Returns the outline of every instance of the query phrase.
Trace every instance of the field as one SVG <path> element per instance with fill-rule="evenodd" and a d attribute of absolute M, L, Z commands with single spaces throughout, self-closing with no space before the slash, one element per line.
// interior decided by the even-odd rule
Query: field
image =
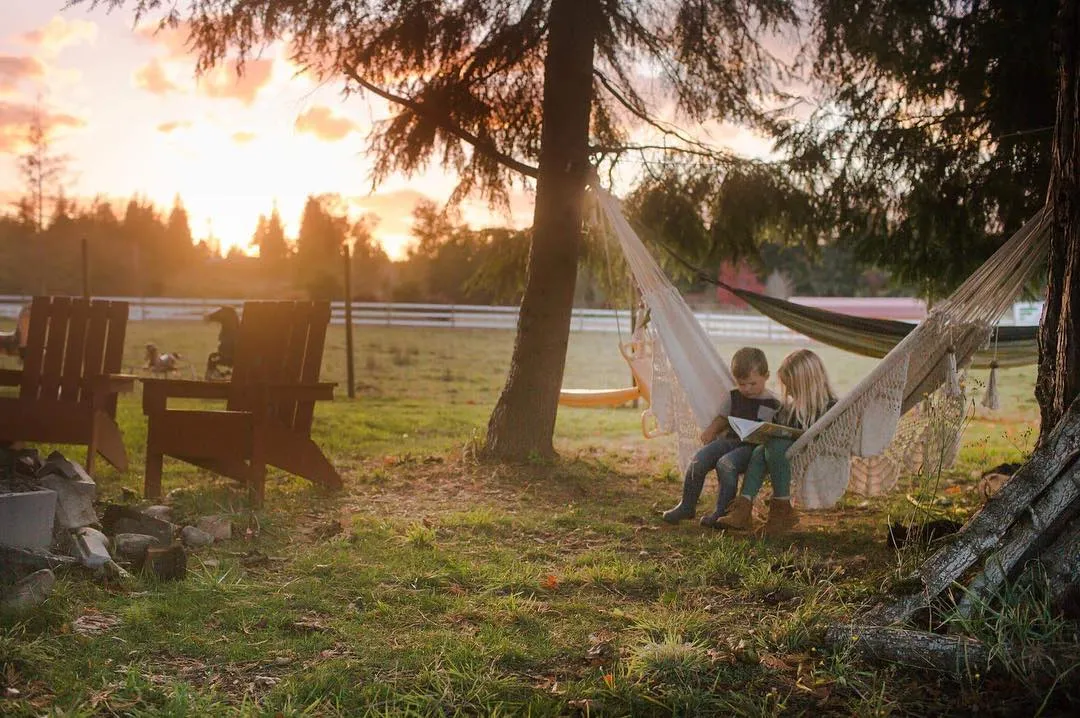
<path fill-rule="evenodd" d="M 692 522 L 667 527 L 657 513 L 675 503 L 680 484 L 667 440 L 642 440 L 637 409 L 561 410 L 556 429 L 557 462 L 507 466 L 480 462 L 475 451 L 507 370 L 514 335 L 508 332 L 363 328 L 356 335 L 357 399 L 345 399 L 344 332 L 331 328 L 322 378 L 340 382 L 337 399 L 317 410 L 314 434 L 346 478 L 345 492 L 326 495 L 295 479 L 276 475 L 268 482 L 266 510 L 251 513 L 241 490 L 178 462 L 165 461 L 165 485 L 181 518 L 221 512 L 232 516 L 236 539 L 193 554 L 183 583 L 107 582 L 69 575 L 35 616 L 0 618 L 0 685 L 16 691 L 0 701 L 3 715 L 449 715 L 536 714 L 746 715 L 1031 714 L 1040 706 L 1053 715 L 1063 698 L 1020 673 L 951 677 L 859 662 L 848 650 L 823 647 L 823 630 L 878 599 L 919 562 L 918 548 L 897 553 L 884 542 L 887 523 L 913 515 L 912 497 L 928 504 L 927 486 L 937 489 L 932 514 L 964 519 L 983 502 L 976 481 L 981 470 L 1022 456 L 1034 439 L 1033 369 L 1002 372 L 1003 411 L 973 410 L 958 467 L 942 476 L 908 478 L 890 498 L 847 497 L 835 510 L 807 514 L 799 531 L 782 539 L 764 540 L 703 530 Z M 146 341 L 190 359 L 186 372 L 197 374 L 216 340 L 214 325 L 132 323 L 125 364 L 138 372 Z M 564 384 L 576 388 L 618 387 L 629 381 L 613 335 L 574 334 Z M 98 477 L 101 497 L 121 501 L 126 487 L 140 492 L 145 428 L 138 392 L 121 399 L 119 416 L 134 466 L 126 476 L 104 469 Z M 1061 628 L 1008 602 L 988 610 L 972 629 L 993 643 Z M 821 348 L 838 390 L 847 391 L 873 364 L 867 360 Z M 107 629 L 87 636 L 76 619 L 90 615 Z M 774 367 L 791 347 L 765 346 Z M 713 483 L 702 501 L 715 499 Z"/>

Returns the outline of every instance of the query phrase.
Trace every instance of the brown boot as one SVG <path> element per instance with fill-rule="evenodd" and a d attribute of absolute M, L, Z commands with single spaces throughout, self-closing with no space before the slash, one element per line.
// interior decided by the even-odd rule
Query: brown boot
<path fill-rule="evenodd" d="M 727 513 L 716 521 L 715 528 L 719 529 L 736 530 L 750 530 L 752 527 L 752 503 L 751 499 L 740 495 L 731 501 L 727 509 Z"/>
<path fill-rule="evenodd" d="M 778 536 L 786 533 L 796 526 L 799 520 L 799 515 L 792 505 L 790 499 L 770 499 L 768 516 L 764 531 L 766 536 Z"/>

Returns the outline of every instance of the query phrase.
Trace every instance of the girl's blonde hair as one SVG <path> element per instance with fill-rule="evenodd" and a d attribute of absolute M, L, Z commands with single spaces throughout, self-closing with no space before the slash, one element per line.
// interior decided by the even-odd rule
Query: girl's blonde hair
<path fill-rule="evenodd" d="M 793 416 L 800 427 L 807 427 L 825 413 L 830 403 L 837 399 L 830 384 L 823 361 L 813 352 L 805 348 L 791 353 L 783 361 L 777 370 L 777 374 L 781 387 L 786 412 Z"/>

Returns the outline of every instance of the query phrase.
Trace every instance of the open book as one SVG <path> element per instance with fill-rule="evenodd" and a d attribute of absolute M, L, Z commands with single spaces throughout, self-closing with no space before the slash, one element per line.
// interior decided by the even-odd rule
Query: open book
<path fill-rule="evenodd" d="M 803 430 L 774 423 L 757 421 L 728 416 L 727 420 L 729 425 L 741 441 L 749 443 L 762 443 L 771 438 L 779 438 L 793 440 L 797 439 L 803 432 Z"/>

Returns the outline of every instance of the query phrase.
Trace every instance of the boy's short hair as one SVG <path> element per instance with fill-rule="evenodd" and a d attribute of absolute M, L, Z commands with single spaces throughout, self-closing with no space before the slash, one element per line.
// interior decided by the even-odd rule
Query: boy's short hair
<path fill-rule="evenodd" d="M 754 372 L 761 376 L 767 376 L 769 372 L 767 359 L 763 351 L 754 347 L 743 347 L 735 352 L 731 361 L 732 373 L 736 379 L 744 379 Z"/>

